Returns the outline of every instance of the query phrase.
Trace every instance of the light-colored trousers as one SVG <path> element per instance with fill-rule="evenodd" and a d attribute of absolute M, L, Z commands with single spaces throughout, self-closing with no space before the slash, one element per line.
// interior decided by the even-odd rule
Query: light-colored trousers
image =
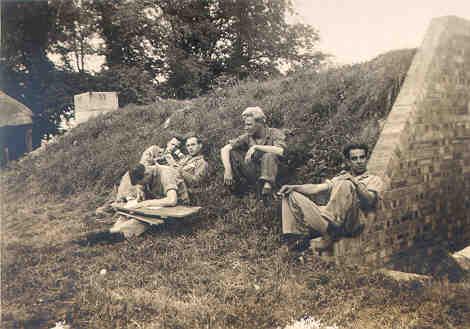
<path fill-rule="evenodd" d="M 123 216 L 120 216 L 116 223 L 111 227 L 110 232 L 115 233 L 122 232 L 126 238 L 128 238 L 141 235 L 150 228 L 149 224 L 139 221 L 135 219 L 130 219 Z"/>
<path fill-rule="evenodd" d="M 331 190 L 329 201 L 326 206 L 319 206 L 304 195 L 295 191 L 282 198 L 282 227 L 283 233 L 308 234 L 311 229 L 319 232 L 324 235 L 330 222 L 338 226 L 343 226 L 345 232 L 351 232 L 360 224 L 359 219 L 359 212 L 360 208 L 359 199 L 354 184 L 347 180 L 338 180 L 332 182 L 333 186 Z"/>

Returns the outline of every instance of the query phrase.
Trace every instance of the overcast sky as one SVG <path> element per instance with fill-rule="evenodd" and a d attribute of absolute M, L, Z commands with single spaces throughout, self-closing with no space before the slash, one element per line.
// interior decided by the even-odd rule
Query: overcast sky
<path fill-rule="evenodd" d="M 311 25 L 319 30 L 321 39 L 321 49 L 335 56 L 335 61 L 342 63 L 354 63 L 368 60 L 389 50 L 418 47 L 430 22 L 433 17 L 455 15 L 463 18 L 470 19 L 470 0 L 294 0 L 295 8 L 298 13 L 297 20 Z"/>

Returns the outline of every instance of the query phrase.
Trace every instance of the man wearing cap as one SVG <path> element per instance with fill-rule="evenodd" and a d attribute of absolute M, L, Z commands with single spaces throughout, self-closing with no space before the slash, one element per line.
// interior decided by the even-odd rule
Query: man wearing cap
<path fill-rule="evenodd" d="M 242 116 L 246 133 L 231 141 L 221 149 L 221 156 L 224 167 L 224 184 L 230 187 L 233 193 L 241 193 L 246 192 L 246 184 L 257 187 L 257 195 L 264 198 L 271 196 L 276 180 L 280 158 L 284 155 L 286 147 L 285 135 L 281 130 L 274 128 L 266 127 L 266 117 L 263 111 L 260 107 L 248 107 L 243 111 Z"/>
<path fill-rule="evenodd" d="M 328 250 L 335 240 L 345 237 L 355 236 L 361 233 L 364 227 L 359 218 L 374 212 L 383 188 L 382 178 L 367 173 L 366 167 L 368 148 L 365 144 L 349 144 L 342 150 L 350 171 L 341 172 L 338 176 L 321 184 L 285 185 L 277 193 L 282 196 L 282 227 L 284 240 L 293 251 L 299 246 L 307 247 L 311 229 L 322 235 L 322 243 L 317 247 L 318 251 Z M 320 206 L 310 200 L 307 196 L 316 196 L 325 193 L 328 198 L 327 206 Z"/>

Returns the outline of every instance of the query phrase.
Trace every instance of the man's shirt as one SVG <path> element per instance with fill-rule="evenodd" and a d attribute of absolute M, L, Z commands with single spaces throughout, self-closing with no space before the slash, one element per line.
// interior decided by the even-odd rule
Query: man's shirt
<path fill-rule="evenodd" d="M 164 165 L 168 165 L 168 161 L 166 160 L 165 156 L 169 154 L 177 161 L 182 161 L 188 157 L 184 155 L 180 151 L 177 156 L 176 152 L 171 152 L 156 145 L 152 145 L 144 151 L 141 157 L 140 162 L 146 166 L 152 166 L 156 164 Z"/>
<path fill-rule="evenodd" d="M 164 149 L 156 145 L 152 145 L 143 152 L 141 157 L 140 162 L 141 163 L 146 166 L 152 166 L 156 164 L 158 160 L 162 158 L 164 155 Z"/>
<path fill-rule="evenodd" d="M 373 175 L 366 172 L 362 174 L 355 177 L 358 182 L 365 184 L 368 191 L 374 192 L 376 196 L 376 200 L 375 205 L 376 205 L 382 197 L 382 193 L 384 188 L 384 184 L 382 180 L 379 176 Z M 334 185 L 337 181 L 341 180 L 341 176 L 347 172 L 342 172 L 330 180 L 325 181 L 329 186 L 329 190 L 328 193 L 330 193 Z M 366 212 L 372 209 L 360 209 Z"/>
<path fill-rule="evenodd" d="M 246 133 L 230 141 L 232 149 L 243 151 L 247 151 L 251 146 L 258 145 L 278 146 L 286 150 L 286 138 L 284 133 L 280 129 L 272 128 L 267 127 L 266 130 L 265 137 L 261 139 L 254 139 L 252 135 Z"/>
<path fill-rule="evenodd" d="M 193 185 L 200 183 L 203 179 L 207 177 L 208 173 L 208 164 L 202 155 L 198 155 L 193 157 L 187 157 L 181 160 L 178 164 L 182 171 L 182 175 L 186 183 Z"/>

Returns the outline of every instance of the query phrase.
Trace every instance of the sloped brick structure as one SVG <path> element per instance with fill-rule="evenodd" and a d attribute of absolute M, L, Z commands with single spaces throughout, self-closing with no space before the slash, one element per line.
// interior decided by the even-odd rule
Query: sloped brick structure
<path fill-rule="evenodd" d="M 414 59 L 398 97 L 387 119 L 380 137 L 372 153 L 368 166 L 370 172 L 381 176 L 386 183 L 386 190 L 376 218 L 367 220 L 365 232 L 358 238 L 342 240 L 335 245 L 334 256 L 338 262 L 377 265 L 385 264 L 392 255 L 423 242 L 429 244 L 446 243 L 452 247 L 470 241 L 470 21 L 454 17 L 443 17 L 432 20 L 423 42 Z"/>

